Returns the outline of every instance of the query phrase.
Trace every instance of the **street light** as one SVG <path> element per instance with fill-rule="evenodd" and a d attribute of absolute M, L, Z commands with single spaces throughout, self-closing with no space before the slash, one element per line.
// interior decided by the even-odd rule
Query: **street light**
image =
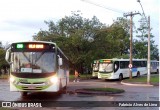
<path fill-rule="evenodd" d="M 143 14 L 147 22 L 147 19 L 145 15 L 144 10 L 140 1 L 141 0 L 137 0 L 137 2 L 139 2 L 143 12 Z"/>
<path fill-rule="evenodd" d="M 140 0 L 137 0 L 137 3 L 138 1 L 141 6 L 143 13 L 144 16 L 147 22 L 148 30 L 148 63 L 146 64 L 148 64 L 147 68 L 148 68 L 147 81 L 148 84 L 150 84 L 150 16 L 148 16 L 148 21 L 146 17 L 141 3 Z"/>

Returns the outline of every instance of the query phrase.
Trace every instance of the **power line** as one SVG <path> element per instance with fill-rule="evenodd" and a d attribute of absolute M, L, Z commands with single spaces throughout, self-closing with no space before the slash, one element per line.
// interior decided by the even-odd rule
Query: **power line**
<path fill-rule="evenodd" d="M 123 11 L 116 9 L 104 6 L 104 5 L 99 4 L 92 2 L 88 0 L 80 0 L 86 2 L 93 5 L 106 9 L 114 12 L 121 13 L 125 13 Z"/>

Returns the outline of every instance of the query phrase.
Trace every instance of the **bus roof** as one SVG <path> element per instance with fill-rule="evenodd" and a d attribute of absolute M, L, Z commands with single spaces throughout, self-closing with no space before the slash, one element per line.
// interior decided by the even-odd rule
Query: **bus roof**
<path fill-rule="evenodd" d="M 119 61 L 130 61 L 130 59 L 99 59 L 102 60 L 106 60 Z M 147 59 L 132 59 L 132 61 L 147 61 Z"/>
<path fill-rule="evenodd" d="M 58 46 L 56 43 L 47 41 L 21 41 L 23 42 L 19 41 L 21 42 L 15 42 L 11 43 L 10 47 L 12 44 L 19 43 L 42 43 L 51 44 L 55 45 L 60 52 L 64 55 L 67 60 L 69 59 L 67 57 L 63 52 Z"/>
<path fill-rule="evenodd" d="M 56 43 L 47 41 L 20 41 L 18 42 L 14 42 L 10 44 L 19 43 L 41 43 L 52 44 L 56 45 Z"/>

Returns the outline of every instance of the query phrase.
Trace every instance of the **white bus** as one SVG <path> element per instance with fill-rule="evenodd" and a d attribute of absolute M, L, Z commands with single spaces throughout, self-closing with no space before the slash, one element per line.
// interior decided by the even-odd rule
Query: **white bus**
<path fill-rule="evenodd" d="M 159 61 L 153 60 L 151 60 L 151 65 L 150 63 L 151 67 L 151 73 L 155 73 L 159 74 Z"/>
<path fill-rule="evenodd" d="M 92 66 L 92 77 L 97 78 L 98 78 L 98 74 L 99 66 L 99 60 L 94 60 Z"/>
<path fill-rule="evenodd" d="M 98 78 L 105 79 L 117 79 L 122 80 L 124 78 L 129 77 L 129 70 L 130 72 L 128 65 L 129 67 L 129 59 L 103 59 L 99 60 L 99 67 Z M 147 60 L 145 59 L 133 59 L 132 62 L 133 60 L 132 75 L 133 76 L 138 76 L 142 75 L 147 74 Z"/>
<path fill-rule="evenodd" d="M 10 91 L 18 91 L 22 92 L 22 96 L 26 96 L 28 92 L 43 92 L 41 91 L 50 92 L 57 92 L 61 90 L 62 88 L 66 87 L 68 82 L 69 82 L 69 68 L 68 59 L 56 44 L 51 42 L 39 41 L 36 41 L 32 42 L 20 42 L 12 43 L 9 49 L 7 50 L 5 59 L 10 65 Z"/>

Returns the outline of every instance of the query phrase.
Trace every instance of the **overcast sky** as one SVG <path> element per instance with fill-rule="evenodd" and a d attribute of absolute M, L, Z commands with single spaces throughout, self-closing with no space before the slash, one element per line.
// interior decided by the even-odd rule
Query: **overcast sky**
<path fill-rule="evenodd" d="M 123 13 L 134 11 L 138 11 L 142 13 L 142 10 L 140 4 L 136 1 L 138 0 L 0 0 L 0 40 L 4 44 L 7 42 L 26 41 L 32 40 L 32 36 L 36 33 L 41 29 L 46 30 L 48 26 L 44 23 L 45 19 L 47 21 L 52 20 L 56 22 L 58 20 L 65 16 L 67 16 L 71 15 L 71 11 L 75 11 L 80 10 L 84 18 L 91 18 L 95 15 L 100 21 L 100 22 L 104 23 L 108 25 L 112 24 L 114 20 L 118 17 L 123 17 Z M 160 4 L 159 4 L 158 0 L 141 0 L 141 3 L 144 9 L 146 16 L 150 16 L 151 18 L 151 28 L 153 28 L 154 29 L 150 32 L 155 36 L 154 41 L 155 39 L 157 46 L 159 43 L 159 8 Z M 138 26 L 140 17 L 141 16 L 138 15 L 134 16 L 133 20 Z M 92 4 L 86 2 L 84 1 L 88 1 L 98 5 L 101 5 L 103 7 L 96 6 Z M 107 8 L 114 10 L 114 11 L 108 10 Z M 117 12 L 113 12 L 115 11 L 119 11 Z"/>

